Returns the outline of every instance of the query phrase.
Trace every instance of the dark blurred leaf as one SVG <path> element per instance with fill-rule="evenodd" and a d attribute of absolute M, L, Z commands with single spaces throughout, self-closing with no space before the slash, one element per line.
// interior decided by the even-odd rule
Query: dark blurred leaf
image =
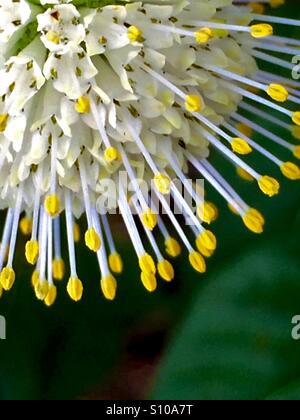
<path fill-rule="evenodd" d="M 161 399 L 264 399 L 300 376 L 299 352 L 300 344 L 291 339 L 291 318 L 299 312 L 300 278 L 299 273 L 300 265 L 299 258 L 295 258 L 287 249 L 288 237 L 277 236 L 275 241 L 268 241 L 263 245 L 240 255 L 233 256 L 231 262 L 222 267 L 206 279 L 208 286 L 196 297 L 193 305 L 177 336 L 170 347 L 157 380 L 154 398 Z"/>

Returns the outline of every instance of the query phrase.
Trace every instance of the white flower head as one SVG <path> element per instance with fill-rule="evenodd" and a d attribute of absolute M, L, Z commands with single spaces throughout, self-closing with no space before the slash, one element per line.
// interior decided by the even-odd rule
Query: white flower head
<path fill-rule="evenodd" d="M 30 18 L 31 14 L 31 9 L 29 5 L 26 0 L 15 1 L 13 0 L 0 0 L 0 11 L 1 15 L 0 26 L 0 43 L 7 43 L 14 34 L 17 31 L 27 23 Z"/>
<path fill-rule="evenodd" d="M 0 0 L 0 207 L 8 210 L 0 248 L 0 294 L 11 289 L 15 280 L 13 262 L 19 224 L 23 233 L 29 236 L 25 251 L 27 261 L 35 267 L 32 281 L 37 298 L 49 306 L 55 302 L 57 292 L 54 280 L 63 280 L 65 268 L 62 251 L 60 221 L 63 214 L 66 219 L 66 238 L 70 275 L 67 290 L 73 301 L 81 300 L 84 285 L 78 278 L 74 245 L 81 236 L 76 220 L 85 214 L 87 227 L 84 237 L 87 247 L 96 254 L 101 272 L 101 287 L 105 297 L 111 301 L 116 295 L 117 283 L 113 274 L 120 274 L 123 268 L 107 213 L 120 212 L 137 255 L 143 284 L 150 293 L 157 288 L 157 274 L 167 282 L 175 277 L 172 265 L 158 246 L 157 237 L 163 237 L 166 255 L 172 258 L 179 256 L 182 245 L 186 248 L 191 265 L 197 272 L 204 273 L 206 269 L 206 258 L 212 257 L 218 242 L 208 226 L 218 217 L 218 210 L 204 195 L 202 186 L 186 180 L 190 167 L 225 199 L 231 211 L 240 216 L 248 229 L 255 233 L 263 233 L 265 220 L 261 213 L 245 202 L 222 174 L 222 168 L 215 167 L 209 160 L 212 148 L 229 160 L 242 178 L 257 183 L 262 192 L 271 197 L 279 194 L 280 184 L 276 179 L 258 171 L 243 158 L 255 150 L 277 167 L 286 178 L 299 181 L 300 170 L 295 162 L 282 160 L 252 138 L 257 132 L 300 159 L 300 147 L 253 122 L 250 116 L 259 112 L 261 117 L 300 139 L 299 83 L 278 75 L 274 67 L 290 68 L 290 63 L 262 51 L 295 53 L 298 41 L 273 35 L 272 23 L 296 25 L 294 21 L 257 13 L 265 11 L 263 4 L 252 5 L 256 15 L 240 1 L 236 6 L 231 0 L 159 0 L 103 2 L 89 9 L 90 2 L 78 7 L 72 1 L 44 0 L 34 5 L 25 0 Z M 259 70 L 257 58 L 273 64 L 275 73 Z M 175 216 L 170 202 L 175 203 L 187 225 L 186 230 Z M 161 208 L 171 223 L 170 231 L 161 214 Z M 138 230 L 139 221 L 145 232 L 146 244 Z M 281 2 L 263 0 L 273 7 Z M 269 114 L 270 109 L 278 112 L 278 119 Z M 148 254 L 148 244 L 152 247 L 153 255 Z M 183 184 L 186 194 L 180 190 Z"/>
<path fill-rule="evenodd" d="M 38 15 L 37 19 L 38 21 L 38 29 L 42 34 L 41 39 L 47 49 L 51 52 L 64 54 L 78 48 L 78 46 L 85 40 L 85 30 L 83 25 L 80 21 L 80 13 L 73 4 L 59 4 L 51 8 L 46 10 L 45 13 Z"/>

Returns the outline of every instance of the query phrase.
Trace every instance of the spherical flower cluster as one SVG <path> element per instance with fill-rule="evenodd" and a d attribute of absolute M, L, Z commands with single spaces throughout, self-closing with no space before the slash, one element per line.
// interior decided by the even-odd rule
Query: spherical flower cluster
<path fill-rule="evenodd" d="M 175 275 L 172 265 L 157 246 L 159 235 L 164 238 L 165 254 L 172 258 L 179 256 L 183 243 L 194 269 L 203 274 L 206 269 L 206 261 L 215 251 L 217 244 L 216 236 L 206 227 L 217 218 L 217 208 L 205 198 L 202 189 L 192 183 L 185 185 L 190 201 L 186 199 L 176 181 L 185 184 L 189 168 L 195 169 L 199 177 L 214 187 L 253 233 L 262 233 L 265 221 L 261 213 L 245 202 L 209 160 L 210 150 L 214 148 L 233 164 L 241 177 L 256 182 L 263 193 L 271 197 L 279 193 L 279 181 L 247 165 L 244 156 L 256 151 L 275 164 L 288 179 L 299 180 L 300 171 L 296 163 L 283 161 L 252 139 L 252 133 L 257 132 L 292 152 L 295 158 L 300 158 L 300 148 L 257 125 L 243 115 L 255 114 L 257 102 L 266 108 L 261 112 L 265 119 L 291 132 L 296 138 L 300 137 L 300 121 L 298 83 L 258 69 L 257 59 L 290 69 L 289 63 L 263 51 L 294 53 L 300 42 L 273 35 L 272 23 L 295 25 L 295 21 L 262 14 L 266 6 L 280 6 L 284 1 L 267 0 L 249 5 L 243 0 L 173 0 L 117 1 L 27 0 L 0 0 L 0 207 L 7 212 L 0 250 L 0 296 L 14 286 L 16 276 L 13 267 L 18 230 L 30 236 L 25 249 L 26 260 L 35 267 L 32 282 L 37 298 L 49 306 L 55 302 L 57 293 L 55 281 L 64 279 L 65 267 L 61 251 L 61 219 L 66 219 L 66 233 L 62 240 L 67 243 L 70 272 L 67 290 L 74 302 L 80 300 L 83 294 L 83 283 L 79 279 L 76 268 L 75 243 L 81 238 L 77 219 L 85 215 L 87 227 L 84 237 L 87 247 L 98 256 L 101 275 L 101 286 L 104 296 L 111 301 L 115 298 L 118 283 L 113 275 L 122 273 L 123 264 L 106 214 L 120 212 L 138 257 L 142 282 L 150 293 L 157 288 L 157 273 L 164 281 L 171 281 Z M 171 207 L 171 201 L 181 208 L 181 213 L 188 222 L 185 230 L 178 221 Z M 150 254 L 139 233 L 139 218 L 155 258 Z M 278 119 L 268 113 L 271 108 L 278 113 Z M 124 172 L 131 186 L 128 193 Z M 140 180 L 153 188 L 142 188 Z M 166 221 L 167 217 L 172 223 L 172 233 Z M 195 244 L 191 241 L 188 229 L 194 237 Z"/>

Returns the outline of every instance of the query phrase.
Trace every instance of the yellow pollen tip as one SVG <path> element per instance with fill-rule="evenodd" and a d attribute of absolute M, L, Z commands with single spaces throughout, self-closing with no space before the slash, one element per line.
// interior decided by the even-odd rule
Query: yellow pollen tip
<path fill-rule="evenodd" d="M 195 38 L 197 43 L 201 44 L 206 43 L 212 39 L 213 37 L 213 31 L 209 28 L 202 28 L 195 32 Z"/>
<path fill-rule="evenodd" d="M 242 168 L 238 167 L 240 168 L 237 168 L 237 172 L 236 170 L 238 176 L 245 181 L 249 182 L 253 182 L 255 179 L 255 178 Z"/>
<path fill-rule="evenodd" d="M 167 282 L 170 282 L 174 279 L 175 275 L 174 269 L 172 265 L 169 261 L 165 260 L 163 260 L 158 263 L 158 272 L 161 278 Z"/>
<path fill-rule="evenodd" d="M 243 216 L 243 221 L 245 225 L 248 229 L 254 233 L 259 234 L 263 233 L 264 230 L 265 220 L 261 213 L 258 210 L 254 209 L 249 209 L 247 213 Z"/>
<path fill-rule="evenodd" d="M 49 285 L 47 281 L 45 280 L 39 280 L 36 285 L 35 288 L 35 294 L 38 300 L 42 301 L 45 300 L 49 292 Z"/>
<path fill-rule="evenodd" d="M 259 24 L 253 25 L 250 27 L 252 37 L 257 38 L 263 38 L 267 37 L 272 36 L 274 32 L 273 27 L 269 24 L 261 23 L 263 24 Z"/>
<path fill-rule="evenodd" d="M 300 178 L 300 168 L 295 164 L 291 162 L 287 162 L 280 166 L 281 171 L 285 177 L 291 180 L 299 180 Z"/>
<path fill-rule="evenodd" d="M 1 272 L 0 277 L 0 281 L 1 285 L 5 291 L 10 291 L 12 288 L 15 282 L 15 274 L 14 270 L 10 267 L 5 267 Z"/>
<path fill-rule="evenodd" d="M 196 245 L 197 249 L 200 253 L 202 255 L 206 258 L 211 258 L 213 256 L 214 252 L 213 250 L 210 250 L 204 247 L 199 241 L 199 236 L 196 240 Z"/>
<path fill-rule="evenodd" d="M 245 124 L 241 123 L 237 123 L 236 125 L 236 129 L 240 132 L 247 137 L 252 137 L 253 133 L 253 129 Z"/>
<path fill-rule="evenodd" d="M 33 240 L 26 242 L 25 251 L 25 255 L 26 259 L 29 264 L 34 265 L 38 262 L 37 261 L 39 254 L 39 246 L 38 241 L 34 240 Z"/>
<path fill-rule="evenodd" d="M 26 217 L 23 217 L 20 222 L 20 229 L 23 235 L 26 236 L 30 235 L 32 231 L 32 220 Z"/>
<path fill-rule="evenodd" d="M 198 252 L 196 251 L 192 251 L 189 256 L 189 261 L 192 267 L 198 272 L 202 274 L 206 272 L 206 264 L 205 260 L 202 255 Z"/>
<path fill-rule="evenodd" d="M 296 125 L 300 127 L 300 111 L 296 111 L 298 112 L 294 112 L 292 115 L 292 120 Z"/>
<path fill-rule="evenodd" d="M 112 163 L 116 161 L 120 161 L 121 159 L 121 157 L 117 149 L 113 147 L 110 147 L 106 149 L 104 153 L 104 158 L 107 163 Z"/>
<path fill-rule="evenodd" d="M 203 104 L 200 96 L 196 95 L 187 95 L 186 98 L 185 102 L 185 106 L 186 110 L 192 113 L 197 112 L 201 112 L 201 111 L 203 108 Z"/>
<path fill-rule="evenodd" d="M 293 153 L 296 158 L 299 159 L 300 159 L 300 146 L 295 146 Z"/>
<path fill-rule="evenodd" d="M 157 280 L 155 276 L 155 274 L 151 273 L 142 272 L 141 275 L 141 280 L 143 284 L 147 291 L 151 293 L 155 291 L 157 288 Z"/>
<path fill-rule="evenodd" d="M 263 4 L 259 3 L 252 3 L 250 4 L 251 10 L 252 12 L 256 14 L 264 14 L 265 12 L 265 6 Z"/>
<path fill-rule="evenodd" d="M 169 256 L 173 258 L 177 258 L 181 253 L 181 247 L 178 241 L 174 238 L 169 237 L 171 238 L 166 239 L 165 244 L 165 248 L 166 252 Z"/>
<path fill-rule="evenodd" d="M 39 282 L 39 273 L 36 269 L 32 274 L 31 279 L 31 283 L 33 288 L 35 289 L 36 287 Z"/>
<path fill-rule="evenodd" d="M 76 110 L 79 114 L 86 114 L 90 113 L 91 109 L 91 105 L 90 100 L 89 98 L 85 96 L 81 96 L 76 102 L 75 108 Z"/>
<path fill-rule="evenodd" d="M 53 276 L 54 280 L 59 281 L 63 280 L 65 273 L 65 265 L 63 259 L 59 258 L 57 258 L 53 260 L 52 265 Z"/>
<path fill-rule="evenodd" d="M 300 141 L 300 127 L 298 126 L 292 126 L 292 134 L 294 138 Z"/>
<path fill-rule="evenodd" d="M 116 274 L 121 274 L 123 271 L 123 262 L 121 257 L 119 254 L 115 253 L 116 254 L 111 254 L 109 257 L 109 266 L 112 272 Z"/>
<path fill-rule="evenodd" d="M 94 252 L 98 252 L 101 247 L 101 240 L 98 234 L 95 230 L 94 228 L 91 228 L 87 230 L 85 234 L 85 241 L 86 245 L 90 250 Z"/>
<path fill-rule="evenodd" d="M 49 31 L 46 36 L 47 40 L 57 45 L 60 44 L 61 40 L 61 39 L 58 33 L 53 31 Z"/>
<path fill-rule="evenodd" d="M 44 302 L 47 307 L 51 307 L 55 302 L 57 297 L 57 289 L 55 285 L 49 285 L 49 288 L 48 293 L 44 301 Z"/>
<path fill-rule="evenodd" d="M 285 102 L 288 100 L 289 94 L 289 93 L 286 88 L 281 85 L 273 83 L 274 84 L 270 84 L 267 89 L 267 94 L 273 99 L 278 102 Z"/>
<path fill-rule="evenodd" d="M 101 289 L 104 296 L 107 300 L 112 301 L 115 299 L 117 290 L 117 282 L 115 278 L 111 275 L 108 275 L 107 277 L 101 279 Z"/>
<path fill-rule="evenodd" d="M 160 193 L 166 195 L 170 193 L 171 186 L 171 182 L 170 178 L 166 175 L 162 173 L 160 173 L 156 175 L 153 181 L 156 188 Z"/>
<path fill-rule="evenodd" d="M 73 231 L 74 239 L 75 243 L 79 243 L 80 242 L 81 234 L 79 225 L 76 223 L 74 223 Z"/>
<path fill-rule="evenodd" d="M 141 257 L 139 259 L 139 265 L 142 271 L 142 272 L 150 274 L 151 273 L 155 275 L 156 273 L 156 267 L 153 259 L 152 256 L 146 253 Z"/>
<path fill-rule="evenodd" d="M 216 250 L 217 246 L 217 239 L 213 232 L 209 231 L 210 230 L 205 230 L 198 236 L 197 240 L 201 246 L 209 250 L 214 251 Z"/>
<path fill-rule="evenodd" d="M 45 200 L 44 206 L 47 213 L 52 217 L 57 217 L 59 214 L 61 210 L 60 199 L 57 194 L 52 194 L 48 196 L 47 196 Z"/>
<path fill-rule="evenodd" d="M 83 285 L 80 279 L 79 279 L 75 277 L 71 277 L 69 280 L 67 287 L 67 291 L 70 297 L 73 301 L 78 302 L 82 299 L 83 293 Z"/>
<path fill-rule="evenodd" d="M 7 114 L 0 114 L 0 133 L 2 133 L 6 130 L 9 117 L 9 115 Z"/>
<path fill-rule="evenodd" d="M 247 142 L 246 140 L 239 138 L 233 138 L 231 142 L 232 150 L 236 153 L 240 154 L 241 155 L 247 155 L 251 153 L 252 153 L 253 150 Z"/>
<path fill-rule="evenodd" d="M 154 229 L 157 225 L 158 220 L 157 219 L 157 215 L 153 213 L 154 212 L 150 209 L 149 209 L 141 215 L 141 219 L 143 223 L 148 230 L 153 231 Z"/>
<path fill-rule="evenodd" d="M 262 192 L 266 195 L 270 197 L 272 197 L 279 194 L 280 190 L 280 185 L 278 181 L 274 178 L 267 176 L 262 176 L 258 181 L 259 186 Z"/>
<path fill-rule="evenodd" d="M 128 29 L 128 37 L 132 44 L 133 43 L 137 42 L 141 43 L 144 41 L 143 34 L 143 33 L 138 27 L 134 26 L 130 26 Z"/>
<path fill-rule="evenodd" d="M 204 202 L 198 206 L 197 212 L 199 219 L 203 221 L 205 223 L 210 224 L 217 220 L 218 216 L 218 210 L 214 204 L 209 202 Z"/>
<path fill-rule="evenodd" d="M 285 5 L 286 1 L 284 0 L 270 0 L 270 6 L 273 8 L 277 8 L 281 6 Z"/>

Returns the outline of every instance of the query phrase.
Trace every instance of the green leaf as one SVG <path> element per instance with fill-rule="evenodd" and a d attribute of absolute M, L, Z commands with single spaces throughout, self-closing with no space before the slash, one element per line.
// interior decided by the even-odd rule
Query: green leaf
<path fill-rule="evenodd" d="M 292 317 L 299 312 L 300 283 L 299 278 L 299 259 L 293 257 L 286 248 L 286 240 L 278 236 L 272 241 L 267 242 L 260 247 L 240 255 L 233 256 L 231 261 L 205 279 L 208 285 L 197 295 L 188 315 L 167 352 L 157 379 L 153 395 L 154 399 L 240 400 L 247 399 L 253 400 L 264 399 L 300 376 L 300 367 L 298 354 L 299 343 L 291 339 Z"/>

